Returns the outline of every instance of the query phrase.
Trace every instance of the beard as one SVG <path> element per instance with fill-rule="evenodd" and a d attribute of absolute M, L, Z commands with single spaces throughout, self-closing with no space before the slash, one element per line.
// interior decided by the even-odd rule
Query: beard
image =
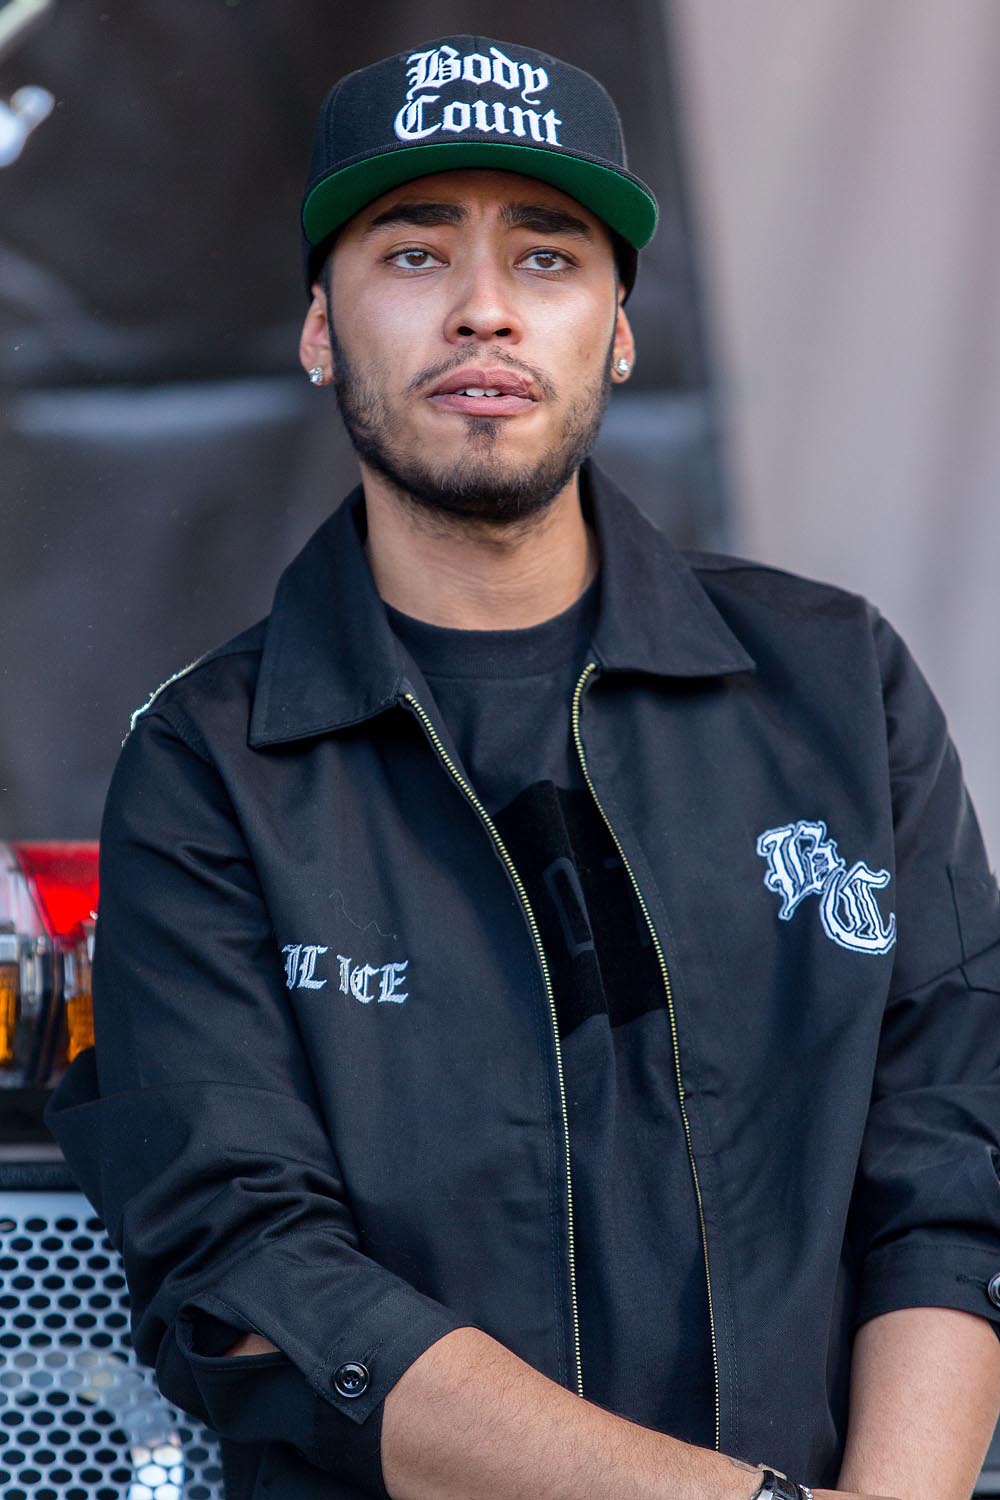
<path fill-rule="evenodd" d="M 595 445 L 610 390 L 610 348 L 602 367 L 604 374 L 574 396 L 553 445 L 533 464 L 517 464 L 503 455 L 505 418 L 466 416 L 466 447 L 459 461 L 435 464 L 431 453 L 406 452 L 394 436 L 395 423 L 385 395 L 389 377 L 356 371 L 330 324 L 334 371 L 334 389 L 344 427 L 359 458 L 388 482 L 403 501 L 424 514 L 443 519 L 507 526 L 539 518 L 572 478 Z M 490 364 L 503 364 L 530 376 L 547 400 L 557 394 L 551 382 L 539 372 L 496 349 L 489 350 Z M 407 385 L 407 394 L 416 395 L 432 381 L 468 362 L 468 352 L 459 363 L 453 360 L 421 372 Z"/>

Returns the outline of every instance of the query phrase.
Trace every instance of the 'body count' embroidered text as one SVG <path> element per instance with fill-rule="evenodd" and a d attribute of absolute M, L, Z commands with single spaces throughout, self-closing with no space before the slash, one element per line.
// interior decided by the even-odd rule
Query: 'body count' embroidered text
<path fill-rule="evenodd" d="M 422 140 L 439 132 L 459 134 L 472 130 L 485 134 L 519 137 L 561 147 L 557 129 L 563 122 L 552 107 L 543 114 L 533 107 L 542 103 L 538 96 L 550 84 L 546 69 L 512 61 L 498 47 L 490 46 L 489 55 L 474 52 L 463 55 L 447 44 L 438 48 L 409 55 L 406 75 L 410 85 L 404 102 L 393 120 L 396 137 L 405 141 Z M 470 102 L 453 99 L 437 110 L 443 88 L 458 80 L 497 87 L 515 95 L 522 101 L 477 98 Z"/>

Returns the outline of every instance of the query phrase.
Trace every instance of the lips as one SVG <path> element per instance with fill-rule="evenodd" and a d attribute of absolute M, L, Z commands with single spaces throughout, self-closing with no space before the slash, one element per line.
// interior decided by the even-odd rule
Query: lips
<path fill-rule="evenodd" d="M 538 399 L 531 381 L 514 371 L 500 367 L 465 367 L 449 374 L 436 384 L 427 397 L 433 406 L 470 415 L 501 417 L 520 415 L 533 409 Z"/>

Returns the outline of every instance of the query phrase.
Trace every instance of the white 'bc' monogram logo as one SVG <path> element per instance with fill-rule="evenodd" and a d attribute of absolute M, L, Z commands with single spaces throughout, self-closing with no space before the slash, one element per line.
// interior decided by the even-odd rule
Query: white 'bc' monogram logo
<path fill-rule="evenodd" d="M 886 924 L 873 892 L 888 886 L 891 876 L 887 869 L 872 870 L 861 860 L 849 867 L 839 854 L 836 842 L 828 838 L 824 821 L 801 821 L 764 831 L 756 841 L 756 853 L 768 862 L 764 885 L 782 898 L 779 918 L 787 922 L 804 899 L 815 894 L 819 899 L 821 922 L 826 935 L 841 947 L 856 952 L 878 955 L 887 953 L 896 941 L 896 915 L 891 915 Z"/>

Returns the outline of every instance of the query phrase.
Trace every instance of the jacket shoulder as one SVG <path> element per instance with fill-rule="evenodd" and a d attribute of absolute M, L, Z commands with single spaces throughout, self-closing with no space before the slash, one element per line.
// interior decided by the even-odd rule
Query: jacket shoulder
<path fill-rule="evenodd" d="M 740 604 L 796 619 L 814 617 L 860 620 L 870 630 L 879 613 L 865 597 L 846 588 L 741 556 L 684 548 L 681 555 L 719 608 L 725 613 L 727 604 L 738 609 Z"/>
<path fill-rule="evenodd" d="M 881 693 L 900 692 L 906 702 L 921 702 L 932 715 L 942 718 L 941 710 L 904 639 L 876 605 L 862 595 L 849 589 L 735 555 L 685 549 L 681 554 L 718 611 L 762 669 L 778 661 L 783 672 L 806 673 L 812 684 L 837 696 L 867 663 L 870 685 L 879 684 Z"/>
<path fill-rule="evenodd" d="M 170 715 L 172 710 L 178 710 L 190 721 L 197 722 L 207 707 L 225 704 L 230 708 L 241 700 L 245 702 L 245 715 L 249 718 L 268 621 L 265 618 L 179 669 L 153 690 L 148 697 L 130 716 L 128 734 L 132 733 L 142 718 L 154 711 Z"/>

